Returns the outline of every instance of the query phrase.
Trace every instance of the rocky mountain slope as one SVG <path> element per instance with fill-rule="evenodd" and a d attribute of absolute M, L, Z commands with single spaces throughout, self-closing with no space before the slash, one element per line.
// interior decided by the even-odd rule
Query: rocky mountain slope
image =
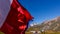
<path fill-rule="evenodd" d="M 33 29 L 31 30 L 37 30 L 35 29 L 40 30 L 51 30 L 56 31 L 60 31 L 60 16 L 53 19 L 49 20 L 43 22 L 42 24 L 33 26 L 28 29 L 28 30 L 31 29 L 29 30 Z"/>

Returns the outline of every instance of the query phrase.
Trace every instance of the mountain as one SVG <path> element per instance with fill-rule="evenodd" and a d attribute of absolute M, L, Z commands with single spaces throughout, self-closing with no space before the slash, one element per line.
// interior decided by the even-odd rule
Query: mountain
<path fill-rule="evenodd" d="M 42 23 L 31 27 L 27 30 L 32 30 L 30 29 L 35 30 L 49 30 L 56 31 L 60 31 L 60 16 L 58 17 L 57 17 L 53 19 L 45 21 Z"/>

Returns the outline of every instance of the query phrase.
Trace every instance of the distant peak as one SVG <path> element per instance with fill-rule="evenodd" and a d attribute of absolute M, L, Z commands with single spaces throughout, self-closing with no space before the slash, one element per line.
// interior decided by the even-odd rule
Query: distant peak
<path fill-rule="evenodd" d="M 60 16 L 58 16 L 52 19 L 48 20 L 47 20 L 43 22 L 45 24 L 49 22 L 53 21 L 57 22 L 55 21 L 60 21 Z"/>
<path fill-rule="evenodd" d="M 60 16 L 59 16 L 55 18 L 60 18 Z"/>
<path fill-rule="evenodd" d="M 60 20 L 60 16 L 59 16 L 54 19 L 59 20 Z"/>

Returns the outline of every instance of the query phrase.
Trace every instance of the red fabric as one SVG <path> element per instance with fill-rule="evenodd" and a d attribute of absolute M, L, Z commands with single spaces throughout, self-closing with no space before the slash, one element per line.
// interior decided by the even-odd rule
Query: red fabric
<path fill-rule="evenodd" d="M 13 3 L 12 3 L 10 11 L 7 17 L 5 22 L 4 23 L 4 24 L 1 29 L 1 31 L 5 33 L 6 34 L 25 34 L 25 30 L 27 27 L 28 23 L 32 18 L 32 17 L 26 9 L 20 4 L 19 4 L 17 0 L 13 0 Z"/>

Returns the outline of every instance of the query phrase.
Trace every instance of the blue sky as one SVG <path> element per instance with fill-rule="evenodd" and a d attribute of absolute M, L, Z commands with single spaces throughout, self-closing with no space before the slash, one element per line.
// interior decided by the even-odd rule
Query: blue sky
<path fill-rule="evenodd" d="M 49 20 L 58 16 L 60 16 L 60 0 L 19 0 L 19 1 L 30 13 L 34 18 L 34 21 L 30 23 L 41 23 L 46 20 Z"/>

